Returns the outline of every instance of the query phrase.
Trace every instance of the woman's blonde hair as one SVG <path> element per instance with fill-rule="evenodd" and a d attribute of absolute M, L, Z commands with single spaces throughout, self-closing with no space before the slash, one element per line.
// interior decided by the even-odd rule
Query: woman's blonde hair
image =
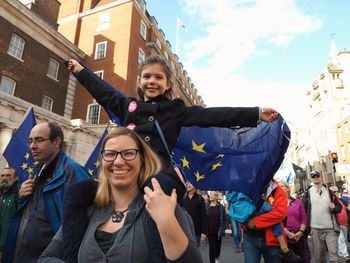
<path fill-rule="evenodd" d="M 139 66 L 139 71 L 140 77 L 141 79 L 142 72 L 145 68 L 151 65 L 158 64 L 161 66 L 166 77 L 167 83 L 169 87 L 169 89 L 165 91 L 164 95 L 169 99 L 172 100 L 174 97 L 174 93 L 173 89 L 174 83 L 174 73 L 171 67 L 166 59 L 158 55 L 154 55 L 147 57 Z M 141 89 L 141 88 L 138 84 L 136 90 L 136 91 L 139 97 L 142 99 L 144 98 L 144 94 Z"/>
<path fill-rule="evenodd" d="M 113 127 L 103 141 L 101 148 L 101 150 L 104 150 L 107 141 L 113 138 L 116 138 L 120 136 L 129 136 L 136 144 L 139 151 L 141 166 L 140 173 L 137 181 L 139 189 L 144 186 L 147 179 L 159 173 L 162 167 L 161 161 L 156 153 L 133 131 L 127 128 L 121 127 Z M 98 187 L 95 199 L 95 203 L 97 207 L 102 207 L 108 205 L 112 199 L 111 189 L 111 185 L 109 184 L 104 171 L 102 167 L 101 167 L 98 178 Z M 102 164 L 102 159 L 100 154 L 100 160 Z"/>

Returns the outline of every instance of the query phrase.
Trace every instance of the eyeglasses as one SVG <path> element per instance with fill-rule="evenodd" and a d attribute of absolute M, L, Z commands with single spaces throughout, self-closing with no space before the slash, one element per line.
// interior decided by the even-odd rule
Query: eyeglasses
<path fill-rule="evenodd" d="M 311 177 L 314 178 L 319 178 L 320 177 L 320 173 L 316 172 L 311 172 Z"/>
<path fill-rule="evenodd" d="M 41 137 L 37 138 L 33 138 L 35 139 L 30 138 L 27 142 L 28 147 L 31 147 L 29 146 L 33 143 L 38 146 L 40 145 L 44 142 L 48 140 L 51 140 L 51 138 L 44 138 Z"/>
<path fill-rule="evenodd" d="M 134 160 L 136 158 L 137 154 L 140 151 L 137 149 L 125 149 L 125 150 L 118 152 L 120 151 L 109 150 L 105 150 L 101 151 L 102 158 L 107 162 L 113 162 L 117 157 L 120 154 L 123 160 L 128 161 Z"/>

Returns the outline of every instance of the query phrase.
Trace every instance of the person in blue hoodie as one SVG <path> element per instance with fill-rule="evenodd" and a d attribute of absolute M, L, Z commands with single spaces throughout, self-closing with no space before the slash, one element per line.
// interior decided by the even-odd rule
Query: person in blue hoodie
<path fill-rule="evenodd" d="M 4 248 L 4 252 L 2 262 L 7 263 L 32 263 L 36 262 L 61 225 L 63 216 L 63 197 L 68 187 L 72 184 L 89 178 L 87 171 L 80 165 L 68 157 L 62 149 L 64 138 L 63 132 L 60 126 L 55 123 L 49 122 L 46 122 L 35 125 L 29 134 L 28 145 L 34 158 L 39 163 L 37 176 L 30 175 L 28 179 L 22 183 L 18 195 L 20 201 L 18 210 L 11 222 Z"/>

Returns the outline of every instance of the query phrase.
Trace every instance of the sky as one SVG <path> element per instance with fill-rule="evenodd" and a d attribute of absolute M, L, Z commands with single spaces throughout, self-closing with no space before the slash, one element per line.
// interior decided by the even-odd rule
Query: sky
<path fill-rule="evenodd" d="M 307 100 L 306 93 L 312 82 L 319 74 L 325 70 L 332 39 L 339 50 L 345 49 L 350 50 L 350 17 L 347 13 L 350 9 L 350 1 L 345 0 L 187 0 L 147 0 L 147 11 L 158 20 L 158 26 L 165 34 L 166 39 L 171 43 L 172 51 L 178 55 L 180 60 L 207 107 L 222 106 L 265 106 L 272 107 L 279 111 L 285 119 L 298 128 L 306 124 L 311 115 Z M 178 27 L 178 42 L 176 40 L 177 18 L 185 25 L 186 30 L 182 27 Z M 176 42 L 178 47 L 176 52 Z"/>

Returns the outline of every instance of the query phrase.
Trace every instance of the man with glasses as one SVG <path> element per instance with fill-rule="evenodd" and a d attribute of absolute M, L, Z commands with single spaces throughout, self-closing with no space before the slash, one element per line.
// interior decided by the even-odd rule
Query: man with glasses
<path fill-rule="evenodd" d="M 320 172 L 316 171 L 311 171 L 311 177 L 313 181 L 313 185 L 304 193 L 303 201 L 308 219 L 308 224 L 307 229 L 311 229 L 310 234 L 312 238 L 313 249 L 315 258 L 315 262 L 326 262 L 325 252 L 328 251 L 329 262 L 338 262 L 338 238 L 340 230 L 336 214 L 338 214 L 341 210 L 341 205 L 332 191 L 322 184 L 322 178 Z"/>
<path fill-rule="evenodd" d="M 17 200 L 18 186 L 17 182 L 18 178 L 16 174 L 16 170 L 11 167 L 5 167 L 0 175 L 0 259 L 1 261 L 1 256 L 3 249 L 4 242 L 10 225 L 10 222 L 17 210 L 18 204 Z"/>
<path fill-rule="evenodd" d="M 64 139 L 63 131 L 60 126 L 55 123 L 45 122 L 36 125 L 31 131 L 28 141 L 28 145 L 35 160 L 40 163 L 37 176 L 31 176 L 25 181 L 21 185 L 18 195 L 21 203 L 18 211 L 11 224 L 8 237 L 4 249 L 4 262 L 36 262 L 39 257 L 61 225 L 63 217 L 63 201 L 64 195 L 69 185 L 89 178 L 87 171 L 80 165 L 68 157 L 62 148 Z"/>

